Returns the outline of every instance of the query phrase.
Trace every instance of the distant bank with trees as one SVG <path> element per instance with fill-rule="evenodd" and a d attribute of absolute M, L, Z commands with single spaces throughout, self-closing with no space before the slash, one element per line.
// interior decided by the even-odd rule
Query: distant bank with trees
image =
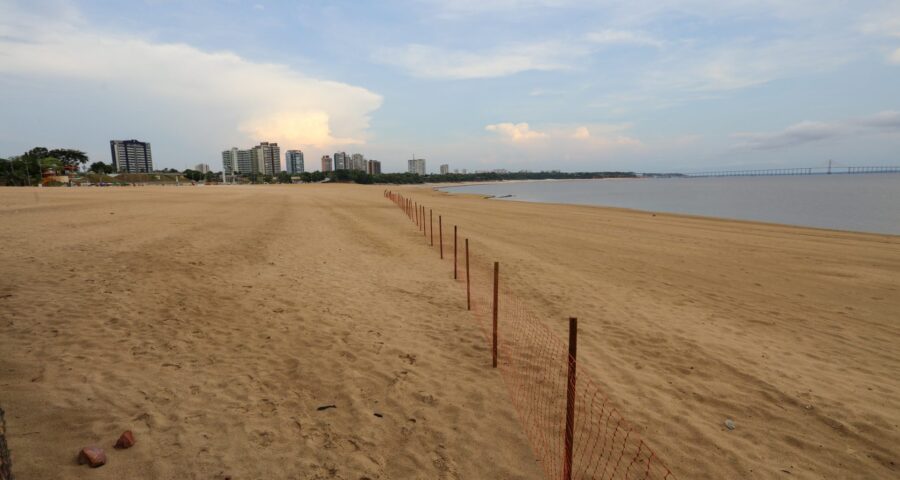
<path fill-rule="evenodd" d="M 487 172 L 420 175 L 412 173 L 386 173 L 370 175 L 363 171 L 342 169 L 330 172 L 305 172 L 292 177 L 288 172 L 281 172 L 274 176 L 255 173 L 239 176 L 238 183 L 291 183 L 298 178 L 301 182 L 314 183 L 326 181 L 339 183 L 380 184 L 457 183 L 514 180 L 573 179 L 620 178 L 636 177 L 635 172 L 569 172 L 551 171 L 529 172 Z M 75 174 L 90 160 L 84 152 L 73 149 L 49 149 L 42 147 L 36 147 L 22 154 L 5 159 L 0 158 L 0 185 L 11 186 L 40 186 L 44 172 L 52 172 L 57 175 Z M 108 176 L 116 174 L 114 166 L 100 161 L 94 161 L 87 167 L 85 176 L 89 182 L 95 180 L 109 183 L 154 182 L 149 178 L 154 174 L 141 174 L 142 180 L 132 180 L 125 174 L 115 175 L 116 180 Z M 179 171 L 170 167 L 154 173 L 175 174 L 193 182 L 215 183 L 222 180 L 221 172 L 202 172 L 190 169 Z"/>
<path fill-rule="evenodd" d="M 305 182 L 319 182 L 327 178 L 334 182 L 368 184 L 410 184 L 433 183 L 457 183 L 513 180 L 574 179 L 627 178 L 637 177 L 634 172 L 566 172 L 552 171 L 530 172 L 498 172 L 458 173 L 423 175 L 408 173 L 390 173 L 371 175 L 361 171 L 351 170 L 338 170 L 331 172 L 306 172 L 300 175 L 301 180 Z"/>

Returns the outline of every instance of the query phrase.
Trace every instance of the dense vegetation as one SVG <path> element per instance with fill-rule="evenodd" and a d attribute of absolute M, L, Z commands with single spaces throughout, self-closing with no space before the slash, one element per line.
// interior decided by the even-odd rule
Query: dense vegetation
<path fill-rule="evenodd" d="M 584 179 L 634 177 L 634 172 L 509 172 L 505 173 L 491 172 L 459 174 L 455 173 L 440 175 L 428 175 L 422 176 L 410 173 L 393 173 L 370 175 L 360 171 L 344 170 L 339 170 L 332 172 L 306 172 L 300 175 L 302 182 L 318 182 L 326 178 L 336 182 L 350 182 L 364 184 L 412 184 L 429 182 L 430 183 L 455 183 L 485 181 L 520 180 L 555 179 Z"/>
<path fill-rule="evenodd" d="M 88 156 L 82 151 L 71 149 L 55 149 L 49 150 L 43 147 L 36 147 L 18 156 L 14 156 L 8 159 L 0 159 L 0 184 L 8 186 L 18 186 L 37 185 L 41 183 L 42 171 L 49 169 L 53 169 L 60 174 L 65 170 L 76 170 L 88 161 Z"/>
<path fill-rule="evenodd" d="M 195 182 L 205 181 L 206 182 L 213 182 L 218 181 L 221 177 L 221 175 L 211 171 L 206 172 L 206 173 L 199 171 L 191 169 L 185 169 L 182 173 L 184 177 Z"/>

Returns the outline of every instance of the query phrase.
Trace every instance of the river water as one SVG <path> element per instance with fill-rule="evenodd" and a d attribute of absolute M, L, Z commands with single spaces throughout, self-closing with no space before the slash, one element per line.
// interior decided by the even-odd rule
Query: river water
<path fill-rule="evenodd" d="M 474 193 L 500 197 L 504 200 L 618 207 L 647 211 L 676 213 L 854 231 L 900 235 L 900 174 L 837 174 L 831 175 L 688 178 L 659 178 L 546 181 L 490 183 L 442 188 L 447 192 Z"/>

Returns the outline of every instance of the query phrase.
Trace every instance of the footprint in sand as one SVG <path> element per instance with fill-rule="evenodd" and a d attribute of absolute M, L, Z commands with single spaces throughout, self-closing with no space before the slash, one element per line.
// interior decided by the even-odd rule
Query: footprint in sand
<path fill-rule="evenodd" d="M 274 433 L 267 431 L 260 432 L 256 432 L 257 438 L 257 443 L 263 447 L 267 447 L 271 445 L 274 441 Z"/>

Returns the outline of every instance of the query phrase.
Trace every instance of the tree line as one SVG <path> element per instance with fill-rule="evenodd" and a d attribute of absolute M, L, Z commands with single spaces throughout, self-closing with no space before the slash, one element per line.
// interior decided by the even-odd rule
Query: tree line
<path fill-rule="evenodd" d="M 637 175 L 633 172 L 610 171 L 606 172 L 569 172 L 551 171 L 529 172 L 492 172 L 433 174 L 424 176 L 412 173 L 391 173 L 370 175 L 365 172 L 356 170 L 338 170 L 331 172 L 305 172 L 300 174 L 301 180 L 305 182 L 321 182 L 327 178 L 331 181 L 345 183 L 372 184 L 408 184 L 435 183 L 456 183 L 490 181 L 519 180 L 564 179 L 632 178 Z"/>

